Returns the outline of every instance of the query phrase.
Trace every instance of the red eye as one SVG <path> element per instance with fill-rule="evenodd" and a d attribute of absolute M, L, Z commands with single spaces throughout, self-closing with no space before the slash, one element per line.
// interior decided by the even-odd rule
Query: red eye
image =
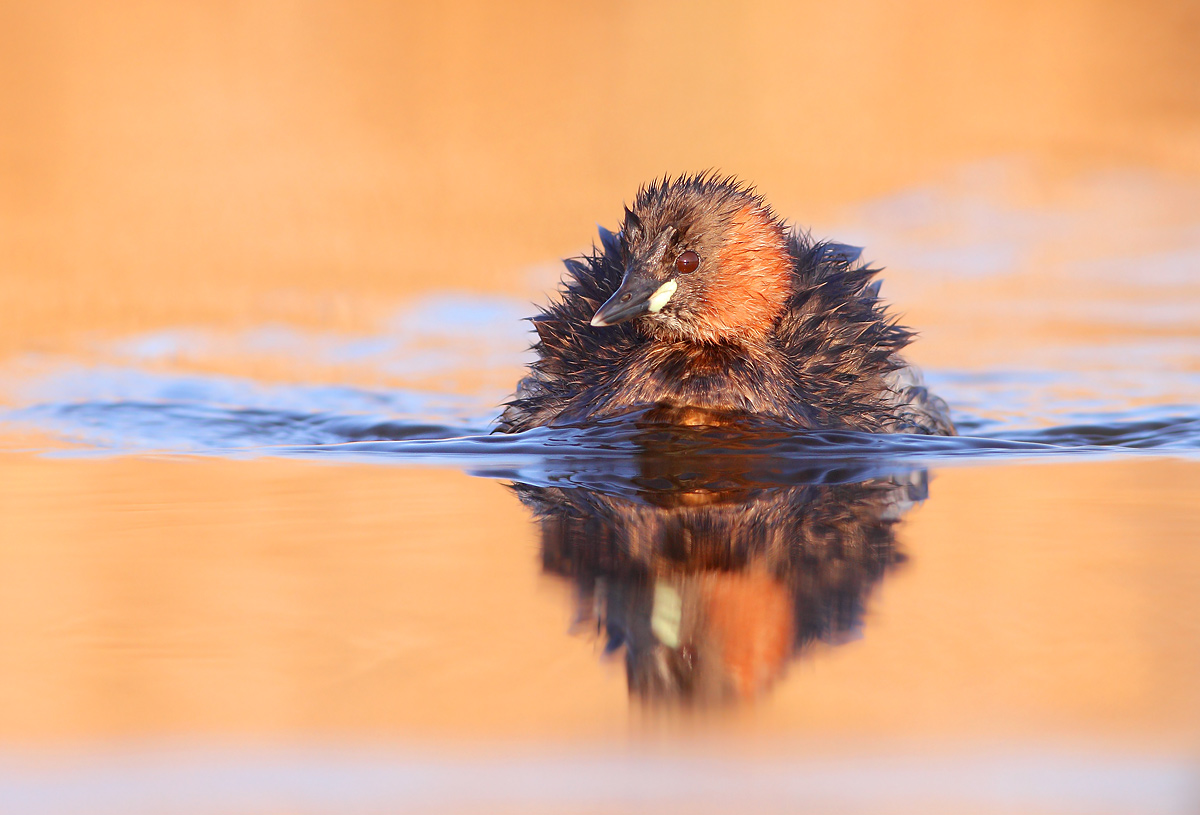
<path fill-rule="evenodd" d="M 694 271 L 698 268 L 700 261 L 699 256 L 693 251 L 689 250 L 684 252 L 676 259 L 675 266 L 678 272 L 686 274 Z"/>

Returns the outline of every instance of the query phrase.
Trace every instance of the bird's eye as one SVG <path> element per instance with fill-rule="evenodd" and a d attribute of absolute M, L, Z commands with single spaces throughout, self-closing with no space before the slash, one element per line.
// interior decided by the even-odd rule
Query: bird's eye
<path fill-rule="evenodd" d="M 693 251 L 689 250 L 680 254 L 675 262 L 675 266 L 678 272 L 686 274 L 694 271 L 698 268 L 700 261 L 700 257 Z"/>

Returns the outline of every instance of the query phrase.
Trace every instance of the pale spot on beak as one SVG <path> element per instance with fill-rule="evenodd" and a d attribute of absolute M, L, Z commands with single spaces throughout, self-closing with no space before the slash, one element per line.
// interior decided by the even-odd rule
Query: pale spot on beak
<path fill-rule="evenodd" d="M 670 648 L 678 647 L 680 640 L 680 631 L 682 620 L 683 601 L 678 591 L 667 583 L 660 581 L 655 584 L 651 616 L 651 630 L 660 642 Z"/>
<path fill-rule="evenodd" d="M 673 295 L 677 288 L 677 283 L 673 280 L 669 280 L 657 289 L 653 295 L 648 299 L 648 310 L 652 313 L 657 313 L 667 304 Z"/>

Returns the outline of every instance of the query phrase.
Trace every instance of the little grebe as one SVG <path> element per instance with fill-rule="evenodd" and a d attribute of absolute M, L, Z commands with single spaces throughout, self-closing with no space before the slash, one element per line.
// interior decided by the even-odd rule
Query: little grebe
<path fill-rule="evenodd" d="M 877 270 L 859 262 L 860 249 L 813 240 L 800 231 L 789 231 L 754 190 L 732 178 L 703 174 L 653 182 L 641 189 L 618 234 L 600 230 L 601 246 L 588 257 L 569 260 L 560 299 L 532 319 L 538 335 L 538 356 L 497 423 L 499 432 L 516 432 L 548 424 L 584 423 L 646 407 L 675 424 L 723 424 L 723 417 L 766 416 L 802 428 L 953 435 L 947 405 L 924 388 L 917 373 L 898 355 L 914 336 L 888 316 L 878 296 Z"/>

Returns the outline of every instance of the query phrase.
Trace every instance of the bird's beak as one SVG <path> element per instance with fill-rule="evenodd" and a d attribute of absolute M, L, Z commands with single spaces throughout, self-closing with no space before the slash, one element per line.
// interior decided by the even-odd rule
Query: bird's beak
<path fill-rule="evenodd" d="M 664 307 L 676 290 L 677 284 L 673 279 L 661 284 L 658 280 L 637 275 L 630 271 L 625 276 L 620 287 L 595 313 L 590 324 L 596 327 L 602 327 L 615 325 L 646 313 L 656 313 Z"/>

